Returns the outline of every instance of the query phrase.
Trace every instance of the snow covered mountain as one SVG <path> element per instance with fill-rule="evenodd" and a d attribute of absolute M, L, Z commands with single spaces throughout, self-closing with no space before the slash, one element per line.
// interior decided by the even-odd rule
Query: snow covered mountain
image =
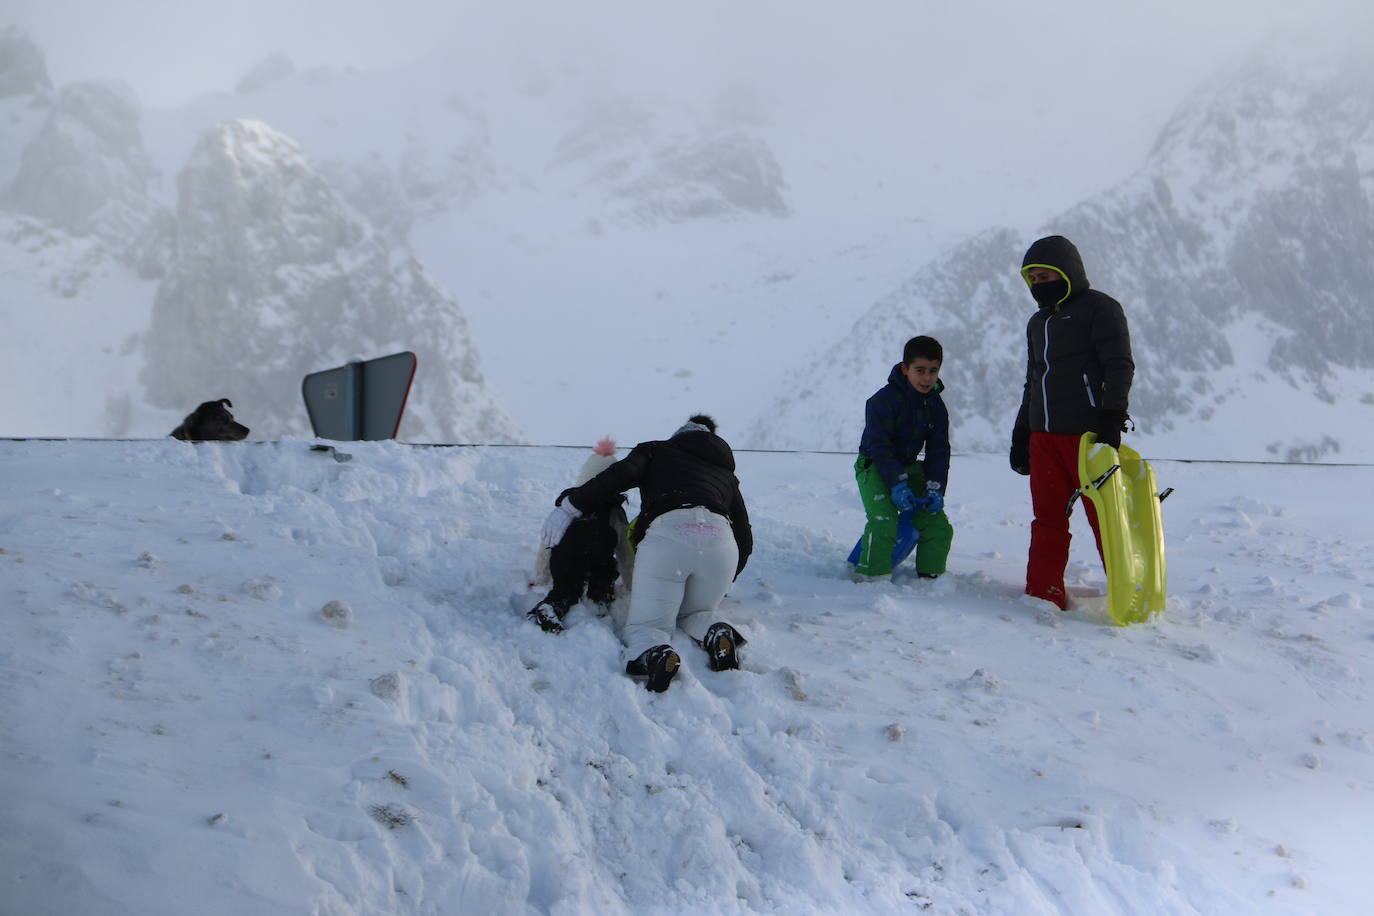
<path fill-rule="evenodd" d="M 157 173 L 143 146 L 138 101 L 116 84 L 80 83 L 63 87 L 57 94 L 40 129 L 24 149 L 20 167 L 3 194 L 5 206 L 70 235 L 99 239 L 131 266 L 156 264 L 138 253 L 147 235 L 163 226 L 149 188 Z"/>
<path fill-rule="evenodd" d="M 1116 187 L 1070 209 L 1033 232 L 994 227 L 940 254 L 867 311 L 840 342 L 811 360 L 818 370 L 779 398 L 755 423 L 752 440 L 776 446 L 854 448 L 862 426 L 862 401 L 881 385 L 907 337 L 924 332 L 940 337 L 948 353 L 945 380 L 959 446 L 967 450 L 1005 450 L 1025 371 L 1024 323 L 1035 308 L 1017 272 L 1028 243 L 1043 234 L 1064 234 L 1082 250 L 1091 283 L 1122 301 L 1130 322 L 1138 370 L 1131 400 L 1139 444 L 1157 454 L 1203 454 L 1210 457 L 1369 461 L 1374 458 L 1374 333 L 1368 321 L 1374 288 L 1374 74 L 1367 56 L 1321 57 L 1265 53 L 1236 66 L 1192 97 L 1165 127 L 1143 169 Z"/>
<path fill-rule="evenodd" d="M 2 84 L 23 87 L 0 102 L 10 130 L 1 139 L 0 272 L 17 292 L 0 307 L 35 343 L 6 342 L 4 380 L 34 391 L 0 415 L 0 432 L 160 435 L 199 399 L 228 395 L 261 436 L 304 432 L 299 376 L 353 357 L 424 349 L 405 438 L 582 442 L 609 431 L 626 441 L 663 435 L 684 412 L 713 411 L 736 446 L 853 449 L 864 398 L 879 385 L 904 338 L 923 331 L 943 338 L 958 448 L 1003 450 L 1023 368 L 1020 340 L 1031 303 L 1014 272 L 1027 242 L 1050 230 L 1078 240 L 1094 284 L 1124 301 L 1135 333 L 1139 370 L 1133 406 L 1139 445 L 1155 454 L 1340 461 L 1374 456 L 1374 349 L 1361 317 L 1371 283 L 1369 67 L 1358 56 L 1315 60 L 1282 45 L 1208 83 L 1169 122 L 1141 170 L 1031 231 L 1049 210 L 1005 203 L 995 213 L 1031 221 L 969 234 L 966 211 L 993 192 L 943 180 L 941 153 L 872 148 L 830 124 L 834 112 L 728 85 L 686 99 L 652 83 L 612 79 L 586 58 L 551 59 L 469 35 L 441 52 L 390 71 L 298 67 L 280 52 L 251 67 L 233 90 L 206 94 L 174 110 L 144 111 L 115 87 L 48 87 L 39 52 L 11 30 Z M 233 169 L 238 154 L 256 163 L 251 177 Z"/>
<path fill-rule="evenodd" d="M 4 85 L 15 87 L 3 102 L 17 131 L 7 135 L 4 157 L 17 165 L 4 189 L 0 270 L 14 285 L 1 306 L 16 327 L 33 330 L 9 338 L 5 375 L 26 392 L 26 400 L 6 409 L 5 432 L 35 435 L 162 435 L 199 401 L 228 396 L 257 438 L 307 434 L 310 429 L 299 391 L 303 375 L 345 362 L 410 349 L 419 356 L 419 369 L 400 434 L 418 441 L 522 441 L 523 435 L 487 382 L 460 308 L 404 247 L 344 201 L 293 140 L 263 123 L 234 118 L 196 132 L 196 144 L 178 169 L 175 195 L 165 195 L 156 180 L 174 166 L 175 158 L 147 152 L 138 102 L 118 84 L 82 83 L 51 92 L 43 79 L 40 53 L 13 29 L 5 35 Z"/>
<path fill-rule="evenodd" d="M 297 144 L 259 121 L 229 121 L 203 136 L 178 179 L 175 249 L 153 305 L 143 377 L 152 403 L 169 408 L 232 391 L 259 436 L 308 435 L 298 389 L 304 372 L 342 364 L 365 342 L 379 355 L 413 348 L 422 367 L 402 425 L 403 437 L 421 441 L 519 441 L 519 432 L 502 407 L 489 394 L 461 312 L 413 258 L 400 254 L 334 193 L 327 180 L 313 169 Z"/>

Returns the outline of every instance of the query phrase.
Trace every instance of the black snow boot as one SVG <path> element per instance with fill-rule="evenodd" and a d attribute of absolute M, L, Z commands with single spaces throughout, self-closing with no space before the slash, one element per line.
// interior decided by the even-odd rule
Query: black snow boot
<path fill-rule="evenodd" d="M 707 652 L 709 667 L 714 671 L 734 670 L 739 668 L 737 648 L 745 643 L 744 637 L 728 623 L 718 621 L 709 627 L 701 643 L 703 649 Z"/>
<path fill-rule="evenodd" d="M 646 689 L 653 692 L 665 692 L 680 667 L 680 658 L 670 645 L 664 644 L 647 650 L 635 659 L 626 663 L 626 673 L 631 676 L 647 678 Z"/>
<path fill-rule="evenodd" d="M 554 633 L 561 633 L 564 628 L 561 622 L 569 609 L 550 603 L 547 599 L 539 602 L 526 616 L 539 625 L 545 632 Z"/>

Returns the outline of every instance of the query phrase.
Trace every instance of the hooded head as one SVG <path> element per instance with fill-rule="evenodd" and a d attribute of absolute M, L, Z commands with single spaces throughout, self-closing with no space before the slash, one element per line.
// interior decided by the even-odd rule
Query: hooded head
<path fill-rule="evenodd" d="M 1072 242 L 1062 236 L 1055 235 L 1042 238 L 1034 242 L 1026 252 L 1020 274 L 1031 289 L 1032 295 L 1042 308 L 1054 307 L 1088 289 L 1089 285 L 1080 254 Z M 1059 279 L 1047 282 L 1034 283 L 1030 274 L 1038 268 L 1058 273 Z"/>

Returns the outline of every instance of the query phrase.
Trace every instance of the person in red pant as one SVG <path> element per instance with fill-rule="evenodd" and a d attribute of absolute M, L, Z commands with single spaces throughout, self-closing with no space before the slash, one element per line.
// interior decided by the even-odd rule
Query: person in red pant
<path fill-rule="evenodd" d="M 1080 254 L 1069 239 L 1056 235 L 1036 240 L 1026 252 L 1020 272 L 1039 308 L 1027 324 L 1028 359 L 1023 395 L 1013 431 L 1009 459 L 1013 471 L 1029 476 L 1033 511 L 1025 593 L 1051 602 L 1064 611 L 1068 608 L 1064 579 L 1071 537 L 1067 505 L 1079 485 L 1077 465 L 1080 436 L 1087 431 L 1095 433 L 1099 442 L 1117 448 L 1128 417 L 1128 403 L 1134 368 L 1128 325 L 1123 309 L 1115 299 L 1090 287 Z M 1101 557 L 1101 540 L 1094 508 L 1089 500 L 1083 502 Z"/>

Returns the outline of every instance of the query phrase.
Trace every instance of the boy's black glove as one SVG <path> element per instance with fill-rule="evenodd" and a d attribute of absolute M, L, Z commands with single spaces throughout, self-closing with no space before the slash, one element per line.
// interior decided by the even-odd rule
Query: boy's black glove
<path fill-rule="evenodd" d="M 1030 434 L 1029 429 L 1018 428 L 1013 430 L 1012 442 L 1009 457 L 1009 462 L 1011 469 L 1022 476 L 1026 476 L 1030 474 L 1029 443 Z"/>
<path fill-rule="evenodd" d="M 1119 448 L 1121 443 L 1121 433 L 1126 429 L 1127 411 L 1118 409 L 1099 408 L 1097 412 L 1096 423 L 1094 430 L 1096 434 L 1098 443 L 1110 446 L 1114 448 Z"/>

